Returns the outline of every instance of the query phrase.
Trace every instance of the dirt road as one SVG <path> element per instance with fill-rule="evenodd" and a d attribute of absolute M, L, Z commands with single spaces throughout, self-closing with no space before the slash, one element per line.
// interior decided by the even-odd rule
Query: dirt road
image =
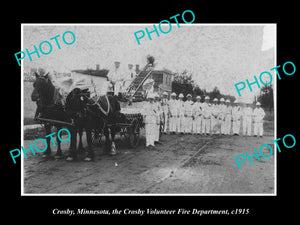
<path fill-rule="evenodd" d="M 145 194 L 149 193 L 154 194 L 158 193 L 165 194 L 216 194 L 221 193 L 238 194 L 257 193 L 270 194 L 274 193 L 274 155 L 265 159 L 261 157 L 261 162 L 254 158 L 251 166 L 248 160 L 241 164 L 242 169 L 239 170 L 234 157 L 245 152 L 253 152 L 253 147 L 258 149 L 262 145 L 275 139 L 270 131 L 264 138 L 233 136 L 210 136 L 188 135 L 163 135 L 161 140 L 163 144 L 158 146 L 153 150 L 146 150 L 143 129 L 140 144 L 136 149 L 130 149 L 117 137 L 118 154 L 114 156 L 104 155 L 101 148 L 95 148 L 96 157 L 94 162 L 85 162 L 81 161 L 69 163 L 64 160 L 44 160 L 40 154 L 34 156 L 30 155 L 28 159 L 24 159 L 24 193 L 71 194 Z M 65 154 L 69 143 L 63 143 L 62 148 Z M 34 140 L 25 140 L 24 144 L 27 148 L 29 141 L 33 144 Z M 57 148 L 52 147 L 53 155 Z"/>

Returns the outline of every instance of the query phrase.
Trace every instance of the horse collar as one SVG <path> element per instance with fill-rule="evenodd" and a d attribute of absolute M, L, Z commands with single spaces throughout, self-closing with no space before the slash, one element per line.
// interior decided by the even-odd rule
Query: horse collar
<path fill-rule="evenodd" d="M 110 109 L 110 103 L 108 98 L 106 94 L 105 97 L 105 98 L 107 102 L 107 111 L 104 110 L 99 103 L 100 97 L 102 96 L 99 96 L 96 102 L 96 103 L 99 107 L 100 111 L 106 116 L 108 116 Z"/>

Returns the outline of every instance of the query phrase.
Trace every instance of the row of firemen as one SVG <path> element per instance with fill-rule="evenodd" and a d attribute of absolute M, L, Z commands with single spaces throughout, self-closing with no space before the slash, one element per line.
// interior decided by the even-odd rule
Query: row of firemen
<path fill-rule="evenodd" d="M 148 97 L 149 101 L 144 108 L 144 113 L 146 136 L 146 146 L 150 147 L 155 145 L 155 143 L 159 143 L 159 132 L 161 121 L 164 121 L 164 128 L 163 132 L 173 134 L 178 133 L 211 135 L 215 134 L 232 135 L 238 135 L 240 134 L 250 136 L 252 135 L 252 122 L 253 124 L 253 136 L 263 136 L 263 120 L 265 113 L 261 107 L 259 102 L 257 102 L 254 110 L 252 104 L 244 103 L 236 101 L 232 103 L 227 99 L 221 98 L 219 101 L 216 97 L 211 104 L 209 96 L 205 97 L 204 102 L 201 102 L 201 97 L 197 95 L 196 102 L 192 101 L 192 97 L 189 93 L 187 96 L 187 100 L 183 101 L 184 95 L 179 93 L 178 100 L 176 93 L 172 93 L 170 99 L 168 99 L 168 95 L 165 91 L 161 100 L 159 98 L 158 94 L 154 93 L 149 94 Z"/>

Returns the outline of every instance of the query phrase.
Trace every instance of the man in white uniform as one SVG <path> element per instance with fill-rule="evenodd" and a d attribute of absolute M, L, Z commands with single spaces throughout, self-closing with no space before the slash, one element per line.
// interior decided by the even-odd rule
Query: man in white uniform
<path fill-rule="evenodd" d="M 219 113 L 218 120 L 219 118 L 220 128 L 220 134 L 223 134 L 224 136 L 225 132 L 225 124 L 224 126 L 225 118 L 225 107 L 226 107 L 224 103 L 225 103 L 225 102 L 224 98 L 221 98 L 220 100 Z"/>
<path fill-rule="evenodd" d="M 146 138 L 146 147 L 152 149 L 153 149 L 155 145 L 154 144 L 157 126 L 157 119 L 156 112 L 156 108 L 154 104 L 154 98 L 153 94 L 151 94 L 146 97 L 150 100 L 145 104 L 144 111 L 145 128 Z"/>
<path fill-rule="evenodd" d="M 110 70 L 109 74 L 106 76 L 108 76 L 108 80 L 113 86 L 114 91 L 114 95 L 118 96 L 121 91 L 121 88 L 123 84 L 124 79 L 124 75 L 120 69 L 120 62 L 116 61 L 114 62 L 115 66 L 112 70 Z"/>
<path fill-rule="evenodd" d="M 228 99 L 224 102 L 226 103 L 225 108 L 225 113 L 224 128 L 225 128 L 224 131 L 225 135 L 230 135 L 231 133 L 231 128 L 232 112 L 232 106 L 230 104 L 230 100 Z"/>
<path fill-rule="evenodd" d="M 124 74 L 126 74 L 126 78 L 125 76 L 122 87 L 122 91 L 125 92 L 126 92 L 127 89 L 132 82 L 135 78 L 136 77 L 136 73 L 133 68 L 133 64 L 128 64 L 128 71 Z"/>
<path fill-rule="evenodd" d="M 167 92 L 163 92 L 163 97 L 161 101 L 163 115 L 164 127 L 163 133 L 166 134 L 168 132 L 169 128 L 169 105 L 168 94 Z"/>
<path fill-rule="evenodd" d="M 258 101 L 256 104 L 256 108 L 255 108 L 253 113 L 254 119 L 254 136 L 258 136 L 262 137 L 263 135 L 263 119 L 265 115 L 265 114 L 264 110 L 260 107 L 261 105 Z"/>
<path fill-rule="evenodd" d="M 202 132 L 207 135 L 211 134 L 210 133 L 211 127 L 210 128 L 211 124 L 210 125 L 211 118 L 210 120 L 211 116 L 211 106 L 209 102 L 209 96 L 207 96 L 205 97 L 205 101 L 202 105 L 203 111 L 203 119 L 202 124 L 203 124 L 202 128 Z"/>
<path fill-rule="evenodd" d="M 146 94 L 147 97 L 148 95 L 149 94 L 154 94 L 154 84 L 155 82 L 153 78 L 152 79 L 152 75 L 150 75 L 145 81 L 143 85 L 143 90 L 145 90 Z"/>
<path fill-rule="evenodd" d="M 202 124 L 202 107 L 201 98 L 202 97 L 198 96 L 196 97 L 196 101 L 193 106 L 193 116 L 194 120 L 193 121 L 193 133 L 196 134 L 201 134 L 202 132 L 201 128 Z"/>
<path fill-rule="evenodd" d="M 211 133 L 214 134 L 220 129 L 217 127 L 218 123 L 218 119 L 219 109 L 218 99 L 214 97 L 213 102 L 211 109 Z"/>
<path fill-rule="evenodd" d="M 253 110 L 250 103 L 249 102 L 246 106 L 246 107 L 243 108 L 242 112 L 243 128 L 243 133 L 244 137 L 246 135 L 251 136 L 251 131 L 252 127 L 251 129 L 252 122 Z"/>
<path fill-rule="evenodd" d="M 156 93 L 154 93 L 154 105 L 156 113 L 156 118 L 157 124 L 156 122 L 155 137 L 155 142 L 153 143 L 161 143 L 159 142 L 160 130 L 160 123 L 162 116 L 162 112 L 161 103 L 159 99 L 159 95 Z"/>
<path fill-rule="evenodd" d="M 171 95 L 171 99 L 169 101 L 169 116 L 170 114 L 169 121 L 169 131 L 174 134 L 178 131 L 178 128 L 177 128 L 179 116 L 178 101 L 176 99 L 176 93 L 173 92 Z"/>
<path fill-rule="evenodd" d="M 183 133 L 184 131 L 185 116 L 184 115 L 185 111 L 184 113 L 184 103 L 183 99 L 184 97 L 182 93 L 180 93 L 179 96 L 178 102 L 179 118 L 177 128 L 178 126 L 178 131 L 179 133 Z"/>
<path fill-rule="evenodd" d="M 192 133 L 193 121 L 193 117 L 192 119 L 193 113 L 193 106 L 194 102 L 192 101 L 192 97 L 189 93 L 187 96 L 187 100 L 184 104 L 184 115 L 185 121 L 183 125 L 184 130 L 184 134 L 185 133 L 191 134 Z"/>
<path fill-rule="evenodd" d="M 233 135 L 239 135 L 241 123 L 242 110 L 237 101 L 236 99 L 234 102 L 234 106 L 232 110 L 233 125 L 232 126 Z"/>

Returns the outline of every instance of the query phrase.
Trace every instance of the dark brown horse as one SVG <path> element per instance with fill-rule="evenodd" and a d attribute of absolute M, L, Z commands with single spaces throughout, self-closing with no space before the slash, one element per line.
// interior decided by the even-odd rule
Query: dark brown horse
<path fill-rule="evenodd" d="M 121 115 L 120 112 L 120 105 L 116 97 L 109 95 L 94 97 L 93 99 L 89 98 L 89 93 L 84 90 L 78 89 L 80 88 L 76 88 L 71 91 L 66 100 L 66 111 L 71 115 L 76 115 L 78 116 L 73 116 L 76 126 L 84 128 L 86 132 L 87 138 L 88 150 L 88 154 L 85 160 L 88 161 L 92 160 L 94 156 L 94 153 L 92 149 L 92 141 L 91 134 L 92 130 L 99 130 L 105 137 L 105 150 L 110 152 L 111 156 L 116 154 L 116 148 L 114 140 L 117 129 L 116 123 L 117 123 Z"/>
<path fill-rule="evenodd" d="M 107 151 L 108 149 L 112 155 L 116 154 L 116 149 L 114 141 L 115 134 L 117 130 L 116 125 L 117 120 L 120 110 L 120 105 L 116 98 L 112 96 L 100 96 L 96 101 L 92 101 L 89 97 L 87 92 L 76 88 L 68 94 L 65 106 L 62 102 L 57 89 L 53 85 L 47 74 L 42 76 L 43 75 L 36 74 L 36 79 L 33 85 L 34 89 L 31 96 L 32 100 L 37 102 L 37 111 L 36 116 L 41 118 L 64 122 L 67 123 L 73 123 L 75 127 L 69 127 L 71 134 L 71 139 L 69 155 L 67 158 L 68 161 L 72 161 L 77 158 L 77 150 L 76 146 L 77 142 L 77 132 L 79 132 L 79 149 L 82 148 L 82 142 L 81 138 L 83 129 L 86 131 L 88 147 L 88 153 L 85 160 L 88 161 L 93 160 L 94 154 L 92 147 L 91 129 L 101 130 L 106 138 L 105 146 Z M 46 136 L 51 133 L 51 128 L 54 124 L 59 130 L 63 125 L 50 123 L 45 123 Z M 55 157 L 58 158 L 62 156 L 60 145 L 60 141 L 57 137 L 57 152 Z M 47 137 L 47 144 L 49 146 L 44 155 L 49 157 L 51 153 L 50 144 L 50 137 Z"/>
<path fill-rule="evenodd" d="M 52 120 L 64 122 L 70 124 L 72 121 L 65 111 L 58 91 L 54 86 L 48 76 L 48 74 L 42 75 L 35 73 L 36 79 L 34 83 L 33 82 L 34 89 L 31 95 L 31 99 L 37 103 L 37 108 L 35 116 L 35 120 L 36 119 L 42 118 L 50 121 Z M 46 136 L 50 134 L 52 126 L 56 126 L 57 130 L 61 129 L 64 125 L 57 123 L 43 122 L 45 128 Z M 68 128 L 71 134 L 71 142 L 70 149 L 76 149 L 76 143 L 72 142 L 73 136 L 77 136 L 75 130 L 70 126 L 66 128 Z M 44 152 L 43 157 L 49 157 L 51 154 L 50 137 L 46 137 L 48 149 Z M 57 144 L 57 150 L 55 158 L 61 158 L 62 154 L 59 137 L 56 138 Z"/>

